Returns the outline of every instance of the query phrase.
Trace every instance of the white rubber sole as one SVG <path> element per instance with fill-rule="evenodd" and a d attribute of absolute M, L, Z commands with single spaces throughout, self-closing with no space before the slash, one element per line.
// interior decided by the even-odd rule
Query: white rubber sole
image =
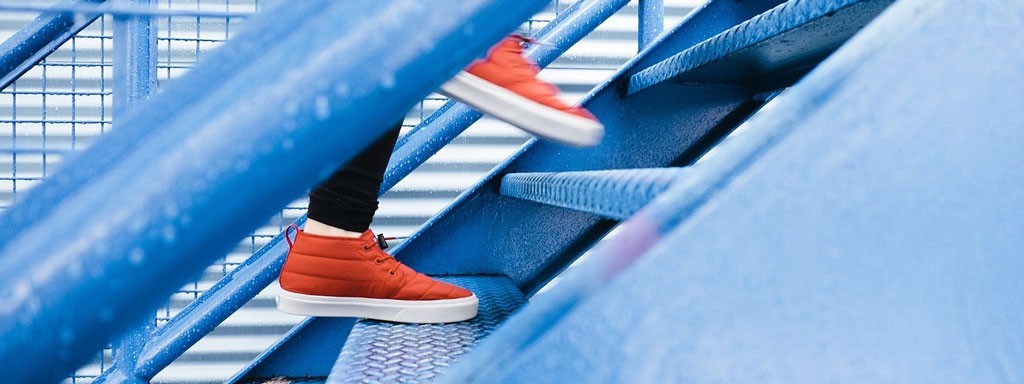
<path fill-rule="evenodd" d="M 599 122 L 564 112 L 538 103 L 469 73 L 463 71 L 441 86 L 441 93 L 535 135 L 565 144 L 576 146 L 592 146 L 599 143 L 604 133 L 604 126 Z"/>
<path fill-rule="evenodd" d="M 399 300 L 307 295 L 281 290 L 276 299 L 278 309 L 283 312 L 298 315 L 326 317 L 356 317 L 403 323 L 446 323 L 464 321 L 476 317 L 478 309 L 478 298 L 474 295 L 466 298 L 439 300 Z"/>

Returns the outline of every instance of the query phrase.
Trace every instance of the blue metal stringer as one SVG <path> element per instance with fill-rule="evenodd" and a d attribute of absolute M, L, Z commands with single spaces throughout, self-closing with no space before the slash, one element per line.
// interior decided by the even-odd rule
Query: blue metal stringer
<path fill-rule="evenodd" d="M 655 168 L 651 169 L 638 169 L 549 173 L 518 173 L 505 175 L 501 183 L 501 195 L 582 211 L 616 220 L 624 220 L 630 217 L 679 178 L 685 176 L 688 171 L 684 168 Z"/>
<path fill-rule="evenodd" d="M 448 369 L 507 318 L 526 302 L 526 298 L 510 279 L 500 276 L 446 277 L 442 280 L 467 288 L 476 294 L 480 301 L 478 316 L 472 320 L 449 324 L 403 324 L 375 321 L 359 321 L 351 331 L 327 382 L 332 383 L 399 382 L 432 382 L 441 377 Z"/>
<path fill-rule="evenodd" d="M 534 318 L 534 308 L 551 307 L 551 300 L 539 297 L 478 348 L 508 356 L 481 376 L 476 352 L 455 369 L 450 382 L 520 382 L 542 377 L 553 382 L 757 382 L 761 383 L 880 382 L 1013 382 L 1024 374 L 1024 348 L 1020 313 L 1024 307 L 1022 243 L 1024 197 L 1019 193 L 1024 174 L 1022 115 L 1017 113 L 1024 91 L 1004 85 L 1023 82 L 1024 8 L 1020 3 L 902 0 L 801 82 L 779 97 L 775 106 L 752 119 L 744 137 L 724 143 L 730 151 L 707 164 L 724 171 L 713 184 L 675 187 L 658 199 L 681 193 L 673 213 L 644 210 L 669 225 L 665 239 L 613 282 L 567 302 L 574 306 L 529 339 L 517 334 L 519 318 Z"/>
<path fill-rule="evenodd" d="M 734 83 L 745 82 L 767 74 L 777 74 L 809 68 L 832 52 L 881 12 L 895 0 L 791 0 L 783 4 L 633 75 L 628 86 L 631 94 L 672 79 L 682 82 L 715 82 Z"/>
<path fill-rule="evenodd" d="M 395 1 L 383 6 L 376 2 L 314 2 L 321 10 L 304 22 L 291 25 L 297 32 L 251 62 L 230 69 L 238 74 L 228 78 L 207 78 L 194 71 L 170 86 L 192 91 L 213 84 L 223 84 L 184 110 L 179 102 L 168 107 L 170 119 L 155 121 L 153 117 L 133 112 L 123 123 L 157 131 L 126 152 L 119 140 L 103 140 L 89 151 L 121 153 L 121 159 L 96 172 L 90 183 L 66 188 L 64 197 L 44 202 L 34 193 L 6 211 L 12 214 L 43 204 L 55 205 L 2 244 L 0 263 L 0 339 L 0 370 L 15 382 L 30 378 L 47 381 L 60 379 L 137 318 L 158 305 L 165 296 L 235 244 L 235 240 L 379 136 L 395 118 L 543 5 L 544 1 L 504 2 L 479 0 L 453 3 L 443 9 L 423 6 L 417 1 Z"/>

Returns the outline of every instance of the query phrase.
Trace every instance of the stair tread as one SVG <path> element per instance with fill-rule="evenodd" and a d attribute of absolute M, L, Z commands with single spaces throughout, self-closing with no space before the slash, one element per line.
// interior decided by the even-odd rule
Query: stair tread
<path fill-rule="evenodd" d="M 671 79 L 695 82 L 738 82 L 769 73 L 778 73 L 807 66 L 825 57 L 865 25 L 894 0 L 791 0 L 763 13 L 639 72 L 630 78 L 629 93 L 634 93 Z"/>
<path fill-rule="evenodd" d="M 689 171 L 685 168 L 648 168 L 644 169 L 631 169 L 546 173 L 514 173 L 504 176 L 501 185 L 501 194 L 507 196 L 586 212 L 605 217 L 620 220 L 628 218 L 667 188 L 681 176 Z"/>
<path fill-rule="evenodd" d="M 402 324 L 369 320 L 362 320 L 356 323 L 347 340 L 331 373 L 330 383 L 371 381 L 378 382 L 400 382 L 429 380 L 437 377 L 527 301 L 513 281 L 503 276 L 460 276 L 440 279 L 466 288 L 474 292 L 480 300 L 478 316 L 470 321 L 447 324 Z"/>

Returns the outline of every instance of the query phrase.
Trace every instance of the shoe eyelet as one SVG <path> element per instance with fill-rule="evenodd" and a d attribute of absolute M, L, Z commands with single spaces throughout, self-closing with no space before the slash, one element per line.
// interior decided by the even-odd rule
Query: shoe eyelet
<path fill-rule="evenodd" d="M 362 247 L 364 251 L 369 251 L 371 247 L 370 245 L 365 245 Z"/>
<path fill-rule="evenodd" d="M 393 270 L 389 271 L 388 270 L 389 275 L 394 276 L 396 275 L 396 272 Z"/>
<path fill-rule="evenodd" d="M 375 261 L 375 263 L 379 265 L 383 263 L 383 259 L 379 258 L 376 258 Z"/>

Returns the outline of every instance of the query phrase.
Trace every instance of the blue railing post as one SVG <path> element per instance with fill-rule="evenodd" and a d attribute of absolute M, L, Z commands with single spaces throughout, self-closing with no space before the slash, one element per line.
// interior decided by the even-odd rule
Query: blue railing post
<path fill-rule="evenodd" d="M 638 52 L 643 50 L 649 46 L 657 37 L 661 35 L 664 29 L 664 0 L 639 0 L 638 23 Z"/>
<path fill-rule="evenodd" d="M 147 16 L 135 17 L 120 15 L 114 17 L 113 51 L 113 126 L 117 128 L 125 116 L 137 105 L 145 101 L 156 88 L 157 50 L 156 28 L 152 18 Z M 144 383 L 149 381 L 138 377 L 135 367 L 146 343 L 152 336 L 155 325 L 155 317 L 150 313 L 135 326 L 128 330 L 113 347 L 113 364 L 122 368 L 117 375 L 109 377 L 105 375 L 98 378 L 95 382 L 126 383 Z M 121 4 L 139 6 L 152 6 L 151 0 L 113 0 L 112 5 Z"/>

